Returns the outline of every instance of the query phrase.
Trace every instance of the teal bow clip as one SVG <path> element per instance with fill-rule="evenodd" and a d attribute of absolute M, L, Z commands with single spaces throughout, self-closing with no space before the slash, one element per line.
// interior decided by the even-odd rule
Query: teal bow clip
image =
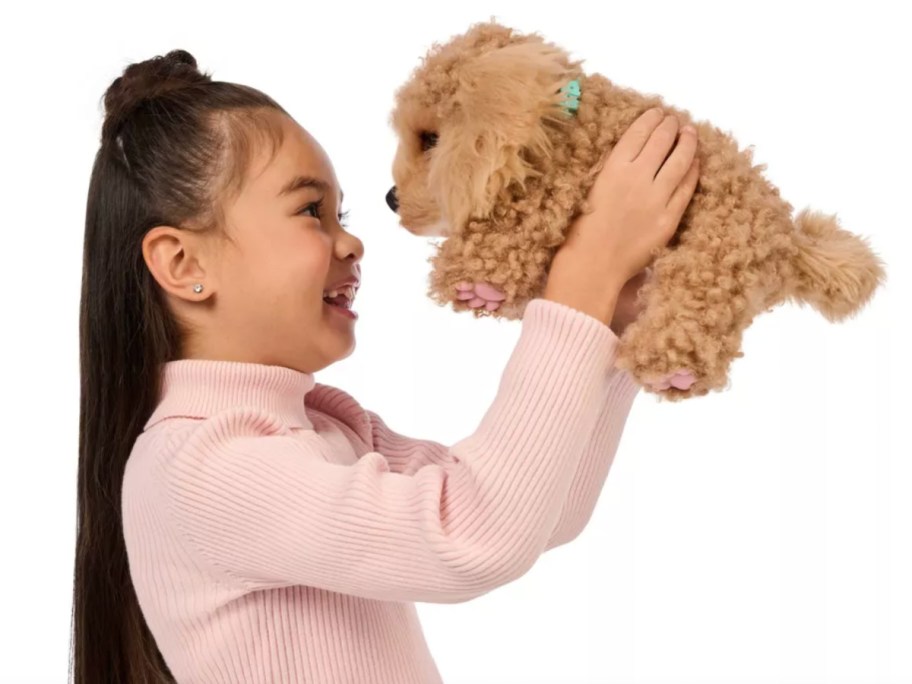
<path fill-rule="evenodd" d="M 571 115 L 577 111 L 579 106 L 579 98 L 581 94 L 580 84 L 577 79 L 572 80 L 558 91 L 565 95 L 565 99 L 561 102 L 561 106 L 565 109 L 567 114 Z"/>

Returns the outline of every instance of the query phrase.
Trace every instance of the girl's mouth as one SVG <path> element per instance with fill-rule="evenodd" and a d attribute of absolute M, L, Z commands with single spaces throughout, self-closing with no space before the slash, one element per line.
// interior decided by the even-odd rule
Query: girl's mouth
<path fill-rule="evenodd" d="M 324 291 L 323 296 L 323 300 L 326 305 L 352 319 L 357 319 L 357 313 L 351 309 L 356 291 L 354 286 L 348 285 L 337 290 Z"/>
<path fill-rule="evenodd" d="M 333 297 L 331 292 L 323 297 L 324 303 L 330 308 L 351 319 L 357 319 L 358 315 L 352 308 L 352 300 L 344 293 L 337 294 Z"/>

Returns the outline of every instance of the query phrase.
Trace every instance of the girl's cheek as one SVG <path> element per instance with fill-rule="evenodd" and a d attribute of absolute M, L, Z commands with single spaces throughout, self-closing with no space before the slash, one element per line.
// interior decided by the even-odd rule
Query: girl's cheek
<path fill-rule="evenodd" d="M 332 254 L 332 240 L 325 234 L 318 233 L 310 237 L 303 248 L 304 268 L 314 279 L 325 280 L 328 276 L 331 264 Z"/>

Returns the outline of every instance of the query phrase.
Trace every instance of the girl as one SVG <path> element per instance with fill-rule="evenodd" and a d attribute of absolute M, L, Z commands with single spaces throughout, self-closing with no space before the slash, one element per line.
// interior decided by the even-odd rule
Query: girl
<path fill-rule="evenodd" d="M 655 110 L 641 116 L 612 151 L 591 192 L 593 211 L 578 219 L 552 265 L 545 293 L 527 305 L 518 342 L 503 373 L 496 397 L 474 433 L 451 446 L 398 434 L 344 391 L 314 382 L 314 373 L 352 352 L 356 317 L 349 307 L 358 285 L 363 243 L 345 229 L 341 187 L 321 146 L 274 101 L 251 87 L 210 80 L 186 51 L 176 51 L 128 67 L 105 94 L 106 116 L 88 193 L 81 307 L 81 393 L 77 546 L 74 589 L 74 675 L 79 684 L 338 682 L 424 684 L 442 681 L 422 634 L 413 602 L 455 603 L 474 599 L 525 574 L 543 552 L 574 539 L 587 523 L 609 470 L 636 388 L 629 375 L 612 368 L 618 334 L 635 313 L 635 288 L 654 251 L 669 241 L 696 186 L 695 136 Z"/>

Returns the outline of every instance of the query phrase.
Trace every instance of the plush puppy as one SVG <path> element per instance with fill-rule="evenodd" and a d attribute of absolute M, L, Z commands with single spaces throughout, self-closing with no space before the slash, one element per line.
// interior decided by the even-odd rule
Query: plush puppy
<path fill-rule="evenodd" d="M 645 389 L 675 401 L 727 387 L 731 361 L 741 356 L 742 334 L 755 316 L 787 300 L 808 304 L 832 322 L 846 318 L 864 306 L 885 277 L 882 262 L 868 247 L 867 241 L 841 228 L 835 216 L 805 209 L 797 213 L 762 174 L 766 165 L 753 165 L 750 147 L 741 151 L 733 137 L 708 122 L 694 122 L 687 111 L 666 105 L 660 97 L 621 87 L 600 74 L 586 74 L 566 52 L 535 34 L 522 35 L 494 22 L 478 24 L 443 45 L 436 43 L 396 94 L 391 123 L 399 139 L 392 170 L 395 185 L 385 197 L 405 228 L 417 235 L 441 238 L 432 257 L 428 295 L 441 306 L 451 302 L 455 310 L 512 319 L 520 319 L 527 302 L 542 293 L 551 261 L 575 216 L 590 210 L 585 198 L 607 154 L 630 124 L 648 109 L 658 106 L 697 128 L 701 178 L 673 239 L 655 256 L 639 295 L 642 312 L 621 334 L 617 366 L 629 370 Z"/>

